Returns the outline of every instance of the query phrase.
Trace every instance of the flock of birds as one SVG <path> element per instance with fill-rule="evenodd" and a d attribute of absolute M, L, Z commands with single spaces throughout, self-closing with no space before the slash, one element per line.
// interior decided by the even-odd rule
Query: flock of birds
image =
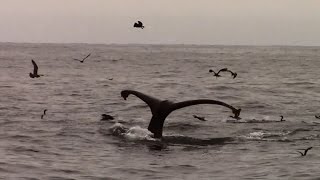
<path fill-rule="evenodd" d="M 230 73 L 234 80 L 237 76 L 237 73 L 232 71 L 227 68 L 223 68 L 216 72 L 211 69 L 209 69 L 209 73 L 213 73 L 213 76 L 217 78 L 222 76 L 220 75 L 222 72 L 226 72 Z M 35 61 L 32 59 L 31 61 L 33 66 L 33 70 L 32 74 L 31 71 L 29 74 L 30 78 L 38 78 L 45 75 L 39 74 L 38 75 L 38 70 L 39 68 Z M 110 115 L 106 114 L 102 114 L 101 117 L 101 121 L 109 121 L 114 119 L 114 117 Z M 313 148 L 311 147 L 306 148 L 308 149 L 300 149 L 298 150 L 303 150 L 303 152 L 299 151 L 296 152 L 298 152 L 302 155 L 300 156 L 306 156 L 308 151 Z M 132 27 L 144 29 L 144 27 L 143 23 L 140 21 L 137 22 L 133 24 L 135 25 Z M 73 60 L 78 61 L 81 63 L 82 63 L 91 56 L 91 53 L 88 54 L 88 55 L 81 59 L 78 59 L 74 58 Z M 241 109 L 238 109 L 234 116 L 229 116 L 236 119 L 241 119 L 239 116 Z M 199 120 L 202 121 L 207 121 L 204 117 L 193 115 L 194 118 Z M 47 110 L 46 108 L 43 112 L 42 116 L 41 114 L 41 119 L 43 119 L 46 114 Z M 280 121 L 285 121 L 283 116 L 279 116 L 281 117 Z M 320 115 L 315 115 L 315 118 L 320 119 Z M 128 95 L 128 93 L 125 97 L 122 95 L 124 98 L 125 100 Z M 120 93 L 122 94 L 124 91 Z"/>

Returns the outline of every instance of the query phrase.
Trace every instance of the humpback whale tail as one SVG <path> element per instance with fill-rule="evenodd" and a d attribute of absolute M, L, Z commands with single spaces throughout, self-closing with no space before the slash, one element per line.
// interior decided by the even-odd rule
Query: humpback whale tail
<path fill-rule="evenodd" d="M 124 90 L 120 92 L 125 101 L 131 93 L 132 94 L 136 96 L 146 103 L 149 107 L 151 109 L 152 117 L 149 124 L 148 129 L 150 131 L 154 134 L 154 138 L 160 138 L 162 137 L 164 121 L 169 114 L 174 111 L 182 108 L 194 105 L 203 104 L 213 104 L 223 106 L 228 108 L 231 109 L 234 114 L 234 118 L 239 118 L 240 113 L 242 109 L 237 109 L 230 105 L 226 103 L 220 101 L 208 99 L 201 99 L 185 101 L 174 103 L 167 100 L 160 100 L 151 96 L 142 93 L 137 91 L 131 90 Z"/>

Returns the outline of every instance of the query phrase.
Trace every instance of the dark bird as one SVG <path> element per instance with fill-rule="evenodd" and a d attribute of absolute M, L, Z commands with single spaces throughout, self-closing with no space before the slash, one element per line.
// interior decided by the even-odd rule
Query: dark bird
<path fill-rule="evenodd" d="M 140 21 L 137 22 L 133 24 L 135 25 L 132 27 L 139 28 L 143 29 L 144 27 L 142 22 Z"/>
<path fill-rule="evenodd" d="M 308 149 L 300 149 L 305 151 L 303 153 L 299 151 L 296 152 L 298 152 L 302 155 L 300 156 L 306 156 L 307 152 L 311 149 L 313 148 L 311 147 L 306 148 Z"/>
<path fill-rule="evenodd" d="M 152 117 L 149 124 L 148 129 L 148 130 L 154 134 L 154 138 L 162 138 L 162 137 L 164 122 L 167 116 L 172 112 L 179 109 L 190 106 L 194 105 L 203 104 L 213 104 L 223 106 L 228 108 L 232 110 L 232 111 L 235 115 L 235 117 L 239 117 L 240 113 L 240 109 L 237 109 L 230 105 L 226 103 L 220 101 L 207 99 L 203 99 L 191 100 L 175 103 L 171 102 L 167 100 L 161 100 L 151 96 L 142 93 L 137 91 L 131 90 L 124 90 L 120 92 L 125 101 L 131 93 L 132 94 L 136 96 L 146 103 L 149 107 L 151 109 Z"/>
<path fill-rule="evenodd" d="M 193 115 L 193 117 L 197 119 L 202 121 L 206 121 L 205 118 L 206 117 L 200 117 L 196 115 Z"/>
<path fill-rule="evenodd" d="M 236 78 L 237 74 L 236 72 L 232 72 L 231 70 L 227 69 L 226 71 L 230 72 L 231 74 L 232 77 L 233 75 L 233 79 Z"/>
<path fill-rule="evenodd" d="M 30 78 L 40 78 L 38 77 L 42 76 L 44 75 L 39 75 L 38 72 L 38 67 L 34 60 L 33 59 L 31 60 L 34 67 L 33 73 L 29 73 Z"/>
<path fill-rule="evenodd" d="M 211 69 L 210 68 L 209 73 L 214 73 L 213 77 L 214 75 L 217 79 L 217 77 L 221 77 L 222 76 L 218 73 L 228 71 L 228 69 L 226 68 L 222 68 L 224 69 L 220 69 L 217 73 Z"/>
<path fill-rule="evenodd" d="M 281 114 L 280 118 L 281 117 L 280 121 L 286 121 L 282 118 L 284 118 Z"/>
<path fill-rule="evenodd" d="M 75 59 L 73 60 L 80 61 L 82 63 L 84 63 L 84 60 L 88 58 L 91 54 L 90 52 L 86 57 L 81 60 L 77 59 Z"/>
<path fill-rule="evenodd" d="M 43 113 L 43 115 L 41 115 L 41 119 L 43 119 L 43 118 L 46 114 L 47 109 L 45 109 Z"/>
<path fill-rule="evenodd" d="M 315 118 L 320 119 L 320 115 L 316 116 L 318 115 L 315 115 Z"/>
<path fill-rule="evenodd" d="M 113 116 L 105 114 L 100 115 L 102 116 L 101 121 L 105 121 L 112 120 L 115 118 Z"/>

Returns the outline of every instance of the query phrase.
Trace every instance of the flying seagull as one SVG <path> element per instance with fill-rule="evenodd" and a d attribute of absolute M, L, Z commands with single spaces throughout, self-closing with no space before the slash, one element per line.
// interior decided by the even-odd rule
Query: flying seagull
<path fill-rule="evenodd" d="M 303 152 L 305 153 L 303 153 L 299 151 L 296 152 L 298 152 L 302 155 L 300 156 L 306 156 L 307 152 L 311 149 L 313 148 L 311 147 L 306 148 L 308 149 L 300 149 L 305 151 Z"/>
<path fill-rule="evenodd" d="M 206 121 L 205 118 L 206 117 L 200 117 L 196 115 L 193 115 L 193 117 L 197 119 L 202 121 Z"/>
<path fill-rule="evenodd" d="M 224 69 L 220 69 L 217 73 L 211 69 L 210 68 L 209 73 L 214 73 L 213 77 L 214 76 L 217 78 L 222 76 L 218 73 L 228 71 L 228 69 L 226 68 L 222 68 Z"/>
<path fill-rule="evenodd" d="M 45 109 L 43 113 L 43 115 L 41 115 L 41 119 L 43 119 L 44 115 L 46 115 L 46 113 L 47 109 Z"/>
<path fill-rule="evenodd" d="M 33 73 L 30 72 L 29 74 L 30 78 L 40 78 L 38 77 L 42 76 L 44 75 L 39 75 L 38 72 L 38 67 L 34 60 L 33 59 L 31 60 L 34 67 Z"/>
<path fill-rule="evenodd" d="M 77 59 L 75 59 L 73 60 L 80 61 L 82 63 L 84 63 L 84 60 L 88 58 L 91 54 L 90 52 L 86 57 L 81 60 Z"/>
<path fill-rule="evenodd" d="M 144 27 L 142 22 L 140 21 L 137 22 L 133 24 L 135 25 L 132 27 L 139 28 L 143 29 Z"/>

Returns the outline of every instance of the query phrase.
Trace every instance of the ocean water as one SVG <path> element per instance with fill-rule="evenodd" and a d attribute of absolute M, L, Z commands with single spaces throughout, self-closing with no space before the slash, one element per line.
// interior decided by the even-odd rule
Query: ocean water
<path fill-rule="evenodd" d="M 99 45 L 77 44 L 26 44 L 0 43 L 0 179 L 98 179 L 227 179 L 320 179 L 320 119 L 316 119 L 314 115 L 319 115 L 320 89 L 320 47 L 296 47 L 274 46 L 270 47 L 238 46 L 152 45 Z M 164 142 L 153 139 L 147 129 L 151 116 L 148 106 L 132 94 L 125 102 L 119 93 L 125 89 L 136 90 L 163 100 L 167 99 L 176 102 L 194 99 L 207 98 L 222 101 L 242 109 L 240 121 L 232 120 L 230 110 L 219 106 L 211 105 L 200 105 L 187 107 L 173 112 L 165 121 L 164 130 Z M 222 73 L 222 77 L 216 78 L 209 73 L 209 69 L 217 70 L 226 67 L 239 74 L 234 80 L 229 73 Z M 32 79 L 28 76 L 33 69 L 31 59 L 35 60 L 43 77 Z M 102 113 L 110 114 L 115 117 L 115 121 L 107 122 L 99 121 Z M 313 147 L 306 156 L 301 156 L 296 150 Z M 129 130 L 119 136 L 112 132 L 123 127 Z M 72 59 L 81 58 L 93 53 L 83 64 Z M 198 121 L 193 115 L 204 116 L 208 121 Z M 48 110 L 43 119 L 41 118 L 44 108 Z M 279 122 L 281 114 L 286 121 Z"/>

